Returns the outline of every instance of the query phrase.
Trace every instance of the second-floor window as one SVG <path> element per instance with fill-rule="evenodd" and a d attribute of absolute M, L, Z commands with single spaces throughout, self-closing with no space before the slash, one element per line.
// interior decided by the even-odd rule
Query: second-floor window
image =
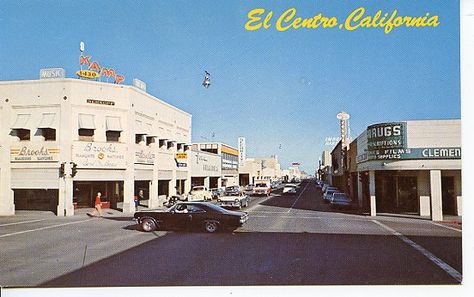
<path fill-rule="evenodd" d="M 120 141 L 120 137 L 121 133 L 120 131 L 106 131 L 106 141 L 109 142 L 118 142 Z"/>
<path fill-rule="evenodd" d="M 30 134 L 31 136 L 30 130 L 26 129 L 12 129 L 12 131 L 11 135 L 17 137 L 21 141 L 29 141 L 31 138 Z"/>
<path fill-rule="evenodd" d="M 39 130 L 45 141 L 56 141 L 56 129 L 48 128 L 40 128 Z"/>
<path fill-rule="evenodd" d="M 94 138 L 94 130 L 92 129 L 79 129 L 78 132 L 79 136 L 79 140 L 81 141 L 85 141 L 92 142 Z"/>

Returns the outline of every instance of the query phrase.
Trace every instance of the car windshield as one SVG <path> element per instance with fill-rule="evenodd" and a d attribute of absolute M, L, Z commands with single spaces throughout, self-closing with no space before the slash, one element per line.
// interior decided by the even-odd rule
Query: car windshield
<path fill-rule="evenodd" d="M 229 211 L 217 205 L 210 203 L 205 204 L 211 209 L 220 213 L 229 213 Z"/>
<path fill-rule="evenodd" d="M 194 191 L 204 191 L 205 188 L 203 187 L 195 187 L 191 190 Z"/>

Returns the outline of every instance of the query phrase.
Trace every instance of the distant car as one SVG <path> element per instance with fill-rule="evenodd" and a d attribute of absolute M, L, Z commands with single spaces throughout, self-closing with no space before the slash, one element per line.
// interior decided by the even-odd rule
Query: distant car
<path fill-rule="evenodd" d="M 331 197 L 330 202 L 331 207 L 340 208 L 352 208 L 353 204 L 352 205 L 352 200 L 344 193 L 333 193 Z"/>
<path fill-rule="evenodd" d="M 188 200 L 191 201 L 201 201 L 212 200 L 212 192 L 208 190 L 205 186 L 194 186 L 191 190 L 188 196 Z"/>
<path fill-rule="evenodd" d="M 240 186 L 236 185 L 232 185 L 234 186 L 229 186 L 225 187 L 223 195 L 237 195 L 241 193 L 243 193 L 243 189 Z"/>
<path fill-rule="evenodd" d="M 219 197 L 223 195 L 225 190 L 222 188 L 211 188 L 210 190 L 212 194 L 212 198 L 214 199 L 218 199 Z"/>
<path fill-rule="evenodd" d="M 163 230 L 188 229 L 196 227 L 201 228 L 208 233 L 212 233 L 218 230 L 231 229 L 235 229 L 243 225 L 248 219 L 248 214 L 244 212 L 230 211 L 209 202 L 180 202 L 166 210 L 155 210 L 139 211 L 134 214 L 134 220 L 140 225 L 142 230 L 146 232 L 154 231 L 159 229 Z"/>
<path fill-rule="evenodd" d="M 338 190 L 338 188 L 336 187 L 329 186 L 325 188 L 323 188 L 323 193 L 324 195 L 327 191 L 332 190 Z"/>
<path fill-rule="evenodd" d="M 325 192 L 323 196 L 324 202 L 330 202 L 330 200 L 333 194 L 335 193 L 339 193 L 342 192 L 337 189 L 330 189 Z"/>
<path fill-rule="evenodd" d="M 253 189 L 253 195 L 264 195 L 269 196 L 271 192 L 271 189 L 270 182 L 265 180 L 263 181 L 257 181 Z"/>
<path fill-rule="evenodd" d="M 236 208 L 240 209 L 244 207 L 248 207 L 248 206 L 250 202 L 250 196 L 246 194 L 243 193 L 237 196 L 231 196 L 225 195 L 218 198 L 218 203 L 221 207 L 228 208 Z"/>
<path fill-rule="evenodd" d="M 296 194 L 298 190 L 298 186 L 294 184 L 286 184 L 283 189 L 283 194 Z"/>

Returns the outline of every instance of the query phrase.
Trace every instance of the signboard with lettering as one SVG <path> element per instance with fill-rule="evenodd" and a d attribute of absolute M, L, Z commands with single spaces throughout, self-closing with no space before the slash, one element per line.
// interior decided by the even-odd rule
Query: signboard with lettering
<path fill-rule="evenodd" d="M 134 78 L 132 81 L 133 86 L 134 86 L 146 92 L 146 83 L 138 79 Z"/>
<path fill-rule="evenodd" d="M 190 156 L 190 161 L 189 159 L 191 170 L 192 176 L 198 177 L 199 176 L 220 176 L 222 171 L 221 162 L 221 157 L 216 154 L 206 153 L 198 151 L 191 151 Z"/>
<path fill-rule="evenodd" d="M 90 56 L 84 56 L 81 50 L 80 62 L 81 70 L 77 71 L 76 75 L 82 78 L 91 79 L 96 79 L 102 77 L 106 77 L 106 79 L 110 78 L 110 77 L 114 79 L 114 83 L 119 84 L 125 80 L 124 76 L 116 73 L 116 72 L 113 68 L 101 67 L 97 61 L 91 61 Z M 85 66 L 89 69 L 82 69 L 82 66 Z"/>
<path fill-rule="evenodd" d="M 49 68 L 47 69 L 40 69 L 40 79 L 56 79 L 65 78 L 65 70 L 62 68 Z"/>
<path fill-rule="evenodd" d="M 152 149 L 146 148 L 142 148 L 136 151 L 135 152 L 135 163 L 138 164 L 142 164 L 153 165 L 154 163 L 155 158 L 155 154 Z"/>
<path fill-rule="evenodd" d="M 404 148 L 406 145 L 406 123 L 402 122 L 394 122 L 390 123 L 385 123 L 373 125 L 367 128 L 367 146 L 369 151 L 379 149 L 400 148 Z"/>
<path fill-rule="evenodd" d="M 86 142 L 77 141 L 73 143 L 72 152 L 72 161 L 78 164 L 78 168 L 104 168 L 125 169 L 127 166 L 126 156 L 127 148 L 126 144 L 112 143 Z"/>
<path fill-rule="evenodd" d="M 57 144 L 44 144 L 46 143 L 38 144 L 31 143 L 23 145 L 17 145 L 11 146 L 10 153 L 10 162 L 54 162 L 59 161 L 59 154 L 60 150 Z"/>
<path fill-rule="evenodd" d="M 356 162 L 359 163 L 372 160 L 415 160 L 438 159 L 461 159 L 461 147 L 446 147 L 444 148 L 413 148 L 391 149 L 387 149 L 368 151 L 368 153 L 362 154 L 358 156 Z"/>
<path fill-rule="evenodd" d="M 176 159 L 187 159 L 187 153 L 176 153 Z"/>

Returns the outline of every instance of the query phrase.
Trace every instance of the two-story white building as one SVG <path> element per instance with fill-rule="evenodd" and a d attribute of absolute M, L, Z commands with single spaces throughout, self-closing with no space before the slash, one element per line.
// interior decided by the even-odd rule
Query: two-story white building
<path fill-rule="evenodd" d="M 189 190 L 191 184 L 190 171 L 186 160 L 178 160 L 177 155 L 190 149 L 191 139 L 191 115 L 133 86 L 66 78 L 0 82 L 0 215 L 13 215 L 15 210 L 24 209 L 53 210 L 58 216 L 73 215 L 75 208 L 92 207 L 96 193 L 101 191 L 104 205 L 130 212 L 134 210 L 133 200 L 135 195 L 142 194 L 142 204 L 151 207 L 159 207 L 166 196 Z"/>

